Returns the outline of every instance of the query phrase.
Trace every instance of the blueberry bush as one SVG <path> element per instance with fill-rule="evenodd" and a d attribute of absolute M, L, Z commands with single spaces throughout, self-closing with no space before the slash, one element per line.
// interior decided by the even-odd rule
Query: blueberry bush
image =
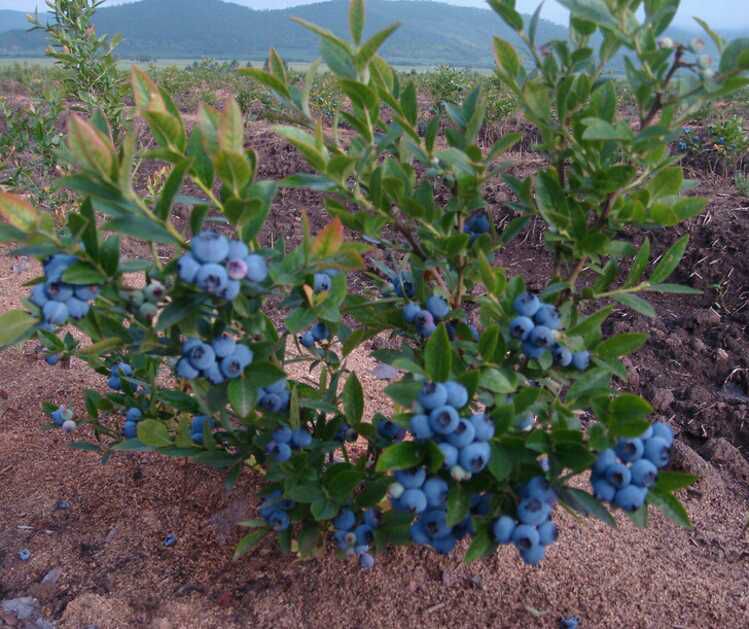
<path fill-rule="evenodd" d="M 617 307 L 656 317 L 647 294 L 696 292 L 668 281 L 688 246 L 685 236 L 654 260 L 647 232 L 671 228 L 701 213 L 707 201 L 681 193 L 689 188 L 672 147 L 689 113 L 748 84 L 749 41 L 726 44 L 705 25 L 723 53 L 717 69 L 703 62 L 689 46 L 659 38 L 677 11 L 679 0 L 562 0 L 572 11 L 570 39 L 537 46 L 538 11 L 527 26 L 511 1 L 490 0 L 491 7 L 525 42 L 534 66 L 527 68 L 511 44 L 496 38 L 497 77 L 540 136 L 546 165 L 523 180 L 508 173 L 501 156 L 522 138 L 512 133 L 485 147 L 476 143 L 488 103 L 480 86 L 421 125 L 414 84 L 402 82 L 377 51 L 397 25 L 364 39 L 364 1 L 349 2 L 350 41 L 299 19 L 320 38 L 322 59 L 345 98 L 328 127 L 309 108 L 315 65 L 303 83 L 290 82 L 285 62 L 272 50 L 266 69 L 244 68 L 240 72 L 267 87 L 297 123 L 275 129 L 304 156 L 309 169 L 278 182 L 257 179 L 257 155 L 246 147 L 242 114 L 232 99 L 220 111 L 203 105 L 190 132 L 168 93 L 135 67 L 131 81 L 136 109 L 154 137 L 146 154 L 140 153 L 132 131 L 115 144 L 105 116 L 70 117 L 65 151 L 73 172 L 61 182 L 82 200 L 62 231 L 21 197 L 0 193 L 1 238 L 42 261 L 44 274 L 32 283 L 27 304 L 0 317 L 0 344 L 7 346 L 37 336 L 49 351 L 51 364 L 76 355 L 102 376 L 109 389 L 85 391 L 86 418 L 49 404 L 50 425 L 91 437 L 72 444 L 107 459 L 120 452 L 152 452 L 223 469 L 230 486 L 247 470 L 264 477 L 260 510 L 235 551 L 239 557 L 273 534 L 283 549 L 311 556 L 327 540 L 368 570 L 377 551 L 390 545 L 416 543 L 449 554 L 463 538 L 471 538 L 465 558 L 473 561 L 511 543 L 525 562 L 536 566 L 559 535 L 553 512 L 560 509 L 615 525 L 616 508 L 644 526 L 651 505 L 685 527 L 690 521 L 674 492 L 694 482 L 694 476 L 667 470 L 673 435 L 665 423 L 650 423 L 650 403 L 621 389 L 628 376 L 622 359 L 646 343 L 645 333 L 603 334 L 602 327 Z M 259 235 L 279 187 L 318 191 L 332 220 L 315 234 L 304 214 L 302 242 L 264 245 Z M 554 266 L 538 294 L 500 265 L 502 249 L 537 219 L 542 219 Z M 364 389 L 348 363 L 353 350 L 377 335 L 391 335 L 395 349 L 378 350 L 374 357 L 402 374 L 385 389 L 395 410 L 368 418 Z M 624 55 L 637 114 L 634 121 L 619 114 L 614 83 L 604 72 L 614 54 Z M 497 230 L 482 194 L 486 182 L 500 178 L 513 193 L 513 220 Z M 168 171 L 157 194 L 140 195 L 132 180 L 140 158 L 160 161 Z M 132 260 L 121 254 L 123 237 L 150 242 L 152 255 Z M 189 205 L 188 227 L 180 231 L 171 217 L 174 204 Z M 368 288 L 349 293 L 346 280 L 355 272 L 369 279 Z M 312 377 L 294 378 L 303 365 Z"/>

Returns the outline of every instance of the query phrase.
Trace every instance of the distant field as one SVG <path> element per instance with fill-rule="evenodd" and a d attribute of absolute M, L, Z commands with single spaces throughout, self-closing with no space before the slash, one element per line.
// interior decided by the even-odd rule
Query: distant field
<path fill-rule="evenodd" d="M 124 70 L 134 64 L 143 66 L 152 65 L 162 67 L 175 66 L 179 68 L 184 68 L 201 59 L 197 58 L 192 59 L 186 58 L 171 59 L 165 58 L 146 62 L 133 59 L 120 59 L 119 66 Z M 54 61 L 46 57 L 0 57 L 0 68 L 17 65 L 50 66 Z M 418 65 L 394 64 L 393 67 L 400 72 L 428 72 L 435 69 L 435 65 Z M 289 66 L 293 69 L 303 71 L 309 67 L 310 62 L 289 62 Z M 263 66 L 264 59 L 249 60 L 254 67 Z M 481 73 L 490 73 L 489 68 L 475 68 L 465 67 Z M 247 60 L 239 60 L 241 64 L 246 64 Z"/>

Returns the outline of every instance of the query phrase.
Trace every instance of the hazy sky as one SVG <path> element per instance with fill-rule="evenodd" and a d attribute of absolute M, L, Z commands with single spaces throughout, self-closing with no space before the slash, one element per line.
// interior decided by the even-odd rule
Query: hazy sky
<path fill-rule="evenodd" d="M 692 16 L 700 16 L 712 25 L 720 28 L 743 28 L 749 26 L 749 0 L 682 0 L 681 7 L 676 23 L 682 26 L 693 26 Z M 233 0 L 234 2 L 254 8 L 281 8 L 303 4 L 311 4 L 321 0 Z M 566 11 L 554 0 L 547 0 L 542 14 L 545 18 L 562 23 L 566 23 Z M 32 11 L 37 4 L 37 0 L 0 0 L 0 8 Z M 521 11 L 531 13 L 538 5 L 541 0 L 517 0 L 517 6 Z M 485 7 L 486 3 L 482 0 L 443 0 L 455 5 Z M 109 0 L 108 4 L 117 4 L 127 0 Z M 38 0 L 40 10 L 44 7 L 44 0 Z"/>

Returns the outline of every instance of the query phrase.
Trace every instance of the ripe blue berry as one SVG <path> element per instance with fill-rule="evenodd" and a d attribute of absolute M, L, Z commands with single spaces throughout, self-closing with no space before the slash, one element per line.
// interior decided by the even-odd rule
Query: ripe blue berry
<path fill-rule="evenodd" d="M 520 556 L 525 564 L 532 566 L 536 566 L 544 559 L 545 551 L 545 546 L 538 544 L 526 549 L 519 549 Z"/>
<path fill-rule="evenodd" d="M 667 441 L 658 436 L 654 436 L 646 441 L 644 445 L 644 456 L 658 467 L 660 468 L 668 465 L 670 456 L 670 447 Z"/>
<path fill-rule="evenodd" d="M 454 407 L 456 409 L 460 409 L 466 405 L 468 401 L 468 391 L 462 384 L 453 381 L 449 381 L 443 384 L 447 392 L 447 404 Z"/>
<path fill-rule="evenodd" d="M 526 292 L 520 295 L 514 300 L 513 305 L 514 310 L 520 315 L 526 317 L 533 317 L 542 305 L 538 297 L 534 294 Z"/>
<path fill-rule="evenodd" d="M 170 547 L 175 545 L 177 541 L 177 538 L 175 534 L 171 533 L 165 537 L 163 541 L 163 545 L 166 547 Z"/>
<path fill-rule="evenodd" d="M 652 436 L 657 437 L 663 440 L 667 445 L 667 447 L 671 447 L 673 443 L 673 432 L 671 428 L 666 424 L 662 422 L 657 422 L 652 425 Z M 642 437 L 645 438 L 650 438 L 648 437 Z"/>
<path fill-rule="evenodd" d="M 439 553 L 444 555 L 448 555 L 455 547 L 457 543 L 457 538 L 451 534 L 446 536 L 433 539 L 431 543 L 433 548 Z"/>
<path fill-rule="evenodd" d="M 632 512 L 637 510 L 644 504 L 648 489 L 631 484 L 622 489 L 618 490 L 614 499 L 614 504 L 625 511 Z"/>
<path fill-rule="evenodd" d="M 282 531 L 288 529 L 290 523 L 288 514 L 283 511 L 275 511 L 269 516 L 268 521 L 269 525 L 276 531 Z"/>
<path fill-rule="evenodd" d="M 31 291 L 30 298 L 31 303 L 41 308 L 49 301 L 49 297 L 47 296 L 44 284 L 37 284 L 33 286 Z"/>
<path fill-rule="evenodd" d="M 210 381 L 212 385 L 219 385 L 226 381 L 226 378 L 219 364 L 214 363 L 213 365 L 203 372 L 204 377 Z"/>
<path fill-rule="evenodd" d="M 427 383 L 423 387 L 418 400 L 425 410 L 430 411 L 439 407 L 443 407 L 447 402 L 447 391 L 443 385 L 438 383 Z"/>
<path fill-rule="evenodd" d="M 237 344 L 231 355 L 232 358 L 241 364 L 243 369 L 250 365 L 253 361 L 254 355 L 250 348 L 243 344 Z M 284 387 L 279 391 L 287 392 Z M 285 380 L 280 381 L 283 383 L 285 387 Z"/>
<path fill-rule="evenodd" d="M 275 461 L 281 463 L 289 460 L 292 455 L 291 447 L 286 443 L 276 443 L 272 441 L 268 444 L 267 449 Z"/>
<path fill-rule="evenodd" d="M 475 438 L 480 441 L 488 441 L 493 438 L 495 431 L 495 427 L 493 421 L 485 414 L 481 413 L 479 414 L 474 414 L 469 420 L 473 426 L 475 431 Z"/>
<path fill-rule="evenodd" d="M 560 620 L 559 627 L 561 629 L 579 629 L 580 623 L 579 618 L 575 617 L 568 617 Z"/>
<path fill-rule="evenodd" d="M 23 548 L 25 549 L 20 550 L 18 554 L 19 559 L 22 561 L 28 561 L 31 557 L 31 552 L 27 549 Z"/>
<path fill-rule="evenodd" d="M 606 502 L 611 502 L 614 500 L 616 493 L 616 488 L 606 480 L 601 478 L 592 481 L 593 494 L 598 500 Z"/>
<path fill-rule="evenodd" d="M 329 336 L 329 332 L 327 327 L 323 322 L 318 323 L 312 328 L 311 333 L 315 341 L 321 341 L 326 340 Z"/>
<path fill-rule="evenodd" d="M 268 278 L 268 269 L 266 261 L 263 257 L 257 254 L 251 254 L 244 259 L 247 267 L 247 274 L 246 276 L 249 281 L 256 283 L 262 283 Z"/>
<path fill-rule="evenodd" d="M 126 416 L 126 421 L 136 423 L 141 420 L 143 415 L 142 411 L 138 408 L 133 407 L 128 410 Z"/>
<path fill-rule="evenodd" d="M 402 309 L 404 320 L 408 323 L 414 323 L 421 310 L 418 304 L 410 302 Z"/>
<path fill-rule="evenodd" d="M 224 334 L 213 341 L 211 345 L 217 358 L 222 358 L 227 357 L 235 351 L 236 345 L 235 341 L 228 335 Z"/>
<path fill-rule="evenodd" d="M 523 499 L 519 504 L 517 509 L 519 520 L 524 524 L 528 524 L 534 526 L 538 526 L 544 522 L 549 516 L 551 510 L 548 504 L 537 497 Z"/>
<path fill-rule="evenodd" d="M 356 518 L 354 513 L 349 509 L 343 509 L 333 521 L 333 524 L 336 529 L 344 531 L 349 531 L 353 529 L 356 523 Z"/>
<path fill-rule="evenodd" d="M 555 345 L 552 349 L 552 353 L 556 364 L 562 367 L 568 367 L 572 364 L 573 358 L 572 352 L 567 348 L 560 345 Z"/>
<path fill-rule="evenodd" d="M 430 425 L 433 431 L 440 434 L 445 435 L 452 433 L 458 426 L 460 422 L 460 418 L 457 411 L 452 407 L 447 405 L 438 407 L 431 411 L 430 416 Z"/>
<path fill-rule="evenodd" d="M 74 294 L 77 299 L 88 302 L 95 300 L 99 292 L 99 287 L 95 285 L 88 286 L 76 286 L 74 290 Z"/>
<path fill-rule="evenodd" d="M 522 347 L 522 351 L 528 358 L 533 359 L 539 359 L 545 352 L 547 348 L 539 347 L 528 341 L 524 341 Z"/>
<path fill-rule="evenodd" d="M 531 498 L 535 497 L 546 503 L 550 506 L 554 506 L 557 502 L 557 496 L 548 480 L 542 476 L 537 476 L 533 478 L 521 489 L 520 494 L 522 498 Z"/>
<path fill-rule="evenodd" d="M 194 256 L 202 263 L 219 263 L 225 260 L 229 253 L 230 248 L 229 243 L 226 237 L 210 230 L 206 230 L 201 232 L 192 239 L 191 248 Z"/>
<path fill-rule="evenodd" d="M 228 301 L 232 301 L 237 298 L 241 291 L 241 283 L 238 281 L 233 279 L 229 279 L 224 287 L 218 292 L 218 296 Z"/>
<path fill-rule="evenodd" d="M 292 438 L 292 430 L 287 426 L 281 426 L 275 430 L 272 434 L 272 439 L 277 443 L 284 443 L 289 444 Z"/>
<path fill-rule="evenodd" d="M 374 532 L 370 526 L 366 524 L 361 524 L 355 528 L 354 532 L 356 536 L 356 542 L 357 546 L 367 546 L 371 545 L 374 541 Z"/>
<path fill-rule="evenodd" d="M 422 414 L 411 416 L 409 429 L 416 439 L 421 440 L 431 439 L 434 433 L 431 428 L 428 416 Z"/>
<path fill-rule="evenodd" d="M 511 541 L 520 551 L 528 550 L 535 546 L 539 545 L 539 534 L 536 527 L 526 524 L 518 524 L 513 531 Z"/>
<path fill-rule="evenodd" d="M 72 297 L 66 301 L 65 304 L 68 309 L 69 314 L 73 319 L 78 320 L 83 319 L 88 313 L 90 309 L 89 304 L 74 297 Z"/>
<path fill-rule="evenodd" d="M 439 477 L 432 477 L 426 480 L 422 488 L 427 498 L 427 503 L 429 507 L 441 507 L 446 505 L 448 492 L 448 483 Z"/>
<path fill-rule="evenodd" d="M 201 342 L 194 345 L 185 355 L 194 369 L 199 370 L 204 370 L 209 368 L 216 362 L 216 356 L 212 346 Z"/>
<path fill-rule="evenodd" d="M 458 449 L 464 448 L 473 442 L 475 437 L 475 429 L 472 423 L 464 419 L 460 419 L 454 431 L 447 435 L 447 441 Z"/>
<path fill-rule="evenodd" d="M 658 476 L 658 469 L 650 460 L 642 458 L 633 463 L 630 469 L 632 477 L 632 483 L 642 487 L 648 488 L 656 483 Z"/>
<path fill-rule="evenodd" d="M 57 365 L 61 359 L 61 355 L 59 354 L 50 354 L 46 357 L 45 361 L 46 361 L 48 365 L 53 366 Z"/>
<path fill-rule="evenodd" d="M 547 521 L 538 526 L 539 538 L 540 545 L 546 546 L 550 545 L 557 541 L 558 537 L 558 526 L 552 521 L 547 519 Z"/>
<path fill-rule="evenodd" d="M 310 446 L 312 442 L 312 436 L 307 430 L 303 429 L 297 429 L 292 432 L 291 442 L 293 447 L 298 448 L 306 448 Z"/>
<path fill-rule="evenodd" d="M 189 283 L 194 283 L 201 265 L 191 254 L 186 254 L 179 258 L 177 265 L 177 270 L 179 278 L 184 282 Z"/>
<path fill-rule="evenodd" d="M 46 292 L 48 297 L 52 300 L 60 302 L 66 302 L 73 297 L 73 289 L 71 286 L 58 282 L 50 282 L 46 284 Z"/>
<path fill-rule="evenodd" d="M 625 464 L 617 463 L 608 467 L 605 472 L 605 479 L 618 490 L 619 490 L 629 485 L 631 481 L 631 473 L 629 469 Z"/>
<path fill-rule="evenodd" d="M 434 539 L 445 537 L 451 534 L 451 527 L 448 527 L 446 511 L 443 509 L 430 509 L 423 514 L 419 520 L 424 531 L 429 538 Z"/>
<path fill-rule="evenodd" d="M 479 473 L 485 468 L 489 461 L 491 450 L 488 442 L 475 442 L 460 450 L 459 463 L 464 469 L 473 474 Z"/>
<path fill-rule="evenodd" d="M 359 564 L 362 570 L 366 571 L 370 570 L 374 567 L 375 561 L 374 557 L 370 554 L 366 552 L 359 555 Z"/>
<path fill-rule="evenodd" d="M 538 310 L 533 317 L 534 320 L 537 325 L 546 327 L 553 330 L 559 330 L 561 327 L 561 321 L 558 310 L 554 306 L 547 304 L 543 304 Z"/>
<path fill-rule="evenodd" d="M 599 454 L 592 468 L 594 473 L 599 476 L 603 476 L 608 467 L 618 462 L 617 455 L 613 449 L 608 449 L 599 453 Z"/>
<path fill-rule="evenodd" d="M 323 273 L 316 273 L 313 278 L 313 288 L 315 293 L 325 292 L 330 290 L 331 286 L 331 278 L 327 275 Z"/>
<path fill-rule="evenodd" d="M 309 349 L 313 348 L 315 344 L 315 338 L 310 330 L 299 336 L 299 341 L 301 345 Z"/>
<path fill-rule="evenodd" d="M 438 447 L 442 454 L 444 458 L 444 462 L 443 464 L 445 468 L 451 468 L 457 464 L 459 456 L 459 452 L 457 448 L 446 442 L 438 443 Z"/>
<path fill-rule="evenodd" d="M 426 469 L 422 467 L 411 470 L 400 470 L 395 472 L 395 478 L 405 489 L 414 489 L 422 487 L 426 479 Z"/>
<path fill-rule="evenodd" d="M 203 264 L 197 274 L 195 282 L 200 289 L 210 294 L 218 294 L 227 287 L 229 279 L 225 268 L 218 264 L 213 263 Z"/>
<path fill-rule="evenodd" d="M 447 302 L 441 297 L 437 295 L 433 295 L 427 299 L 426 308 L 432 315 L 437 322 L 445 318 L 450 313 L 450 308 Z"/>
<path fill-rule="evenodd" d="M 492 529 L 494 540 L 499 544 L 509 544 L 511 540 L 515 529 L 517 525 L 515 521 L 511 518 L 509 516 L 503 515 L 494 522 Z"/>
<path fill-rule="evenodd" d="M 625 463 L 630 463 L 642 458 L 644 451 L 644 445 L 642 440 L 636 438 L 634 439 L 621 439 L 617 442 L 615 450 L 618 457 Z"/>
<path fill-rule="evenodd" d="M 376 508 L 368 508 L 364 513 L 363 519 L 365 524 L 366 524 L 373 529 L 377 529 L 380 525 L 382 520 L 382 513 Z"/>
<path fill-rule="evenodd" d="M 236 240 L 231 240 L 229 243 L 229 248 L 227 256 L 230 261 L 242 259 L 246 258 L 249 254 L 249 250 L 246 244 L 240 241 Z"/>
<path fill-rule="evenodd" d="M 424 545 L 431 545 L 431 539 L 427 533 L 425 529 L 421 520 L 417 520 L 410 528 L 410 533 L 411 539 L 415 544 Z"/>
<path fill-rule="evenodd" d="M 403 507 L 413 513 L 420 513 L 426 510 L 427 506 L 427 500 L 424 492 L 420 489 L 407 489 L 400 498 L 400 502 Z"/>
<path fill-rule="evenodd" d="M 537 325 L 531 332 L 528 337 L 528 341 L 533 345 L 539 348 L 545 348 L 543 349 L 551 348 L 555 342 L 555 337 L 553 331 L 549 328 L 545 326 Z"/>
<path fill-rule="evenodd" d="M 521 316 L 517 316 L 510 324 L 510 333 L 512 337 L 523 341 L 527 339 L 535 327 L 534 322 L 529 317 Z"/>
<path fill-rule="evenodd" d="M 129 421 L 124 423 L 122 432 L 123 436 L 127 439 L 133 439 L 137 437 L 137 424 Z"/>
<path fill-rule="evenodd" d="M 68 319 L 69 314 L 66 304 L 56 301 L 48 301 L 42 308 L 45 322 L 54 325 L 63 325 Z"/>
<path fill-rule="evenodd" d="M 586 351 L 582 351 L 573 353 L 573 360 L 572 362 L 575 368 L 580 371 L 584 371 L 589 368 L 590 362 L 590 353 Z"/>

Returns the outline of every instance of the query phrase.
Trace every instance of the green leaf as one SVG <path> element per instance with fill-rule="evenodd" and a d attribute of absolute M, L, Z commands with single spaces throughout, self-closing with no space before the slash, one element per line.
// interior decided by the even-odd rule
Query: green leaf
<path fill-rule="evenodd" d="M 654 490 L 658 493 L 671 493 L 690 486 L 699 480 L 697 476 L 683 472 L 665 471 L 659 472 L 657 481 Z"/>
<path fill-rule="evenodd" d="M 329 520 L 337 516 L 339 510 L 336 503 L 324 497 L 313 501 L 310 508 L 311 513 L 315 520 L 320 521 Z"/>
<path fill-rule="evenodd" d="M 445 325 L 441 323 L 429 339 L 426 346 L 424 358 L 425 362 L 425 370 L 434 382 L 443 382 L 449 379 L 452 367 L 452 349 L 448 334 Z"/>
<path fill-rule="evenodd" d="M 585 515 L 591 515 L 614 528 L 616 527 L 616 521 L 606 508 L 594 497 L 586 492 L 572 488 L 566 487 L 559 492 L 560 498 L 563 502 L 573 509 Z"/>
<path fill-rule="evenodd" d="M 253 362 L 244 372 L 243 378 L 251 383 L 256 387 L 266 387 L 276 382 L 281 379 L 286 377 L 285 371 L 274 364 L 267 362 Z"/>
<path fill-rule="evenodd" d="M 233 559 L 237 560 L 248 553 L 255 547 L 271 532 L 270 529 L 255 529 L 242 538 L 236 547 Z"/>
<path fill-rule="evenodd" d="M 101 284 L 106 281 L 106 277 L 89 264 L 81 261 L 77 261 L 70 266 L 64 273 L 62 278 L 64 282 L 76 285 L 84 285 Z"/>
<path fill-rule="evenodd" d="M 416 466 L 423 461 L 424 453 L 422 446 L 416 442 L 403 442 L 388 447 L 383 450 L 377 462 L 376 469 L 377 472 L 385 472 L 391 470 L 399 470 L 408 469 Z"/>
<path fill-rule="evenodd" d="M 557 0 L 560 4 L 569 9 L 573 16 L 580 19 L 594 23 L 600 26 L 614 29 L 618 27 L 618 23 L 616 19 L 609 9 L 604 0 Z"/>
<path fill-rule="evenodd" d="M 390 36 L 400 27 L 400 23 L 396 22 L 377 33 L 364 43 L 356 56 L 356 64 L 361 68 L 367 65 L 377 54 L 379 49 Z"/>
<path fill-rule="evenodd" d="M 744 71 L 749 70 L 749 38 L 739 38 L 730 42 L 723 52 L 720 63 L 720 72 L 725 73 L 733 71 Z"/>
<path fill-rule="evenodd" d="M 650 240 L 645 238 L 630 268 L 624 287 L 629 288 L 635 286 L 640 280 L 647 266 L 650 256 Z"/>
<path fill-rule="evenodd" d="M 657 315 L 655 310 L 651 304 L 648 301 L 633 294 L 626 293 L 613 296 L 616 301 L 629 308 L 649 318 L 655 318 Z"/>
<path fill-rule="evenodd" d="M 486 527 L 481 527 L 473 537 L 473 540 L 464 558 L 465 563 L 470 563 L 478 559 L 491 554 L 495 547 L 495 545 Z"/>
<path fill-rule="evenodd" d="M 365 16 L 364 0 L 350 0 L 349 9 L 349 24 L 352 37 L 355 44 L 359 44 L 363 35 Z"/>
<path fill-rule="evenodd" d="M 0 347 L 6 347 L 14 344 L 23 338 L 36 324 L 37 320 L 26 312 L 21 310 L 11 310 L 0 315 Z"/>
<path fill-rule="evenodd" d="M 492 445 L 491 456 L 488 466 L 490 472 L 498 482 L 502 483 L 509 477 L 512 471 L 512 462 L 506 451 L 502 446 Z"/>
<path fill-rule="evenodd" d="M 724 47 L 724 42 L 723 38 L 716 33 L 705 21 L 697 17 L 692 18 L 701 26 L 706 33 L 712 40 L 715 44 L 719 51 L 722 51 Z"/>
<path fill-rule="evenodd" d="M 482 372 L 479 381 L 479 386 L 494 393 L 501 394 L 506 394 L 513 393 L 517 387 L 517 377 L 514 373 L 493 368 L 489 368 Z"/>
<path fill-rule="evenodd" d="M 650 278 L 650 282 L 654 284 L 660 284 L 670 276 L 677 267 L 682 259 L 689 241 L 689 235 L 685 234 L 665 253 L 653 271 Z"/>
<path fill-rule="evenodd" d="M 463 521 L 468 515 L 470 511 L 470 497 L 469 492 L 464 489 L 462 485 L 455 483 L 449 490 L 447 502 L 447 525 L 452 527 Z"/>
<path fill-rule="evenodd" d="M 350 423 L 355 424 L 360 423 L 363 416 L 364 408 L 363 388 L 355 373 L 351 373 L 344 387 L 342 394 L 345 414 Z"/>
<path fill-rule="evenodd" d="M 633 139 L 633 134 L 630 128 L 623 123 L 615 126 L 601 119 L 595 118 L 587 118 L 582 121 L 587 127 L 583 135 L 583 140 L 596 141 L 628 141 Z"/>
<path fill-rule="evenodd" d="M 406 407 L 410 407 L 413 402 L 417 399 L 422 388 L 422 384 L 418 382 L 398 382 L 390 385 L 385 388 L 385 392 L 389 397 L 402 406 Z"/>
<path fill-rule="evenodd" d="M 505 40 L 498 37 L 493 37 L 495 57 L 498 65 L 510 79 L 515 80 L 518 76 L 522 67 L 520 59 L 516 51 L 514 46 Z"/>
<path fill-rule="evenodd" d="M 637 437 L 645 431 L 649 424 L 646 418 L 653 410 L 651 405 L 645 400 L 639 396 L 632 394 L 626 393 L 618 396 L 610 403 L 610 412 L 613 422 L 610 427 L 612 432 L 615 436 L 633 438 Z"/>
<path fill-rule="evenodd" d="M 162 422 L 154 420 L 144 420 L 138 423 L 137 432 L 139 441 L 148 446 L 160 448 L 161 447 L 167 447 L 172 445 L 172 441 L 167 428 Z"/>
<path fill-rule="evenodd" d="M 299 552 L 302 557 L 309 557 L 313 555 L 316 549 L 320 535 L 320 531 L 318 527 L 310 524 L 303 527 L 299 534 L 298 541 L 298 546 Z"/>
<path fill-rule="evenodd" d="M 646 292 L 650 292 L 674 294 L 695 295 L 700 295 L 704 294 L 704 291 L 688 286 L 676 284 L 670 284 L 657 284 L 649 286 L 643 290 Z"/>
<path fill-rule="evenodd" d="M 345 501 L 350 499 L 354 490 L 357 486 L 364 478 L 364 472 L 353 465 L 349 463 L 337 463 L 328 468 L 323 477 L 323 484 L 331 497 L 339 501 Z"/>
<path fill-rule="evenodd" d="M 667 517 L 680 526 L 686 528 L 692 528 L 692 524 L 684 507 L 676 497 L 670 494 L 652 491 L 648 493 L 647 501 L 655 506 Z"/>
<path fill-rule="evenodd" d="M 253 409 L 257 401 L 257 391 L 258 385 L 249 378 L 232 379 L 228 386 L 228 398 L 231 405 L 234 410 L 240 418 L 247 417 Z"/>
<path fill-rule="evenodd" d="M 519 32 L 523 30 L 523 17 L 513 8 L 514 2 L 510 5 L 504 0 L 487 0 L 492 9 L 501 17 L 504 22 L 514 30 Z"/>
<path fill-rule="evenodd" d="M 648 338 L 647 334 L 641 333 L 625 333 L 608 338 L 596 347 L 595 353 L 605 360 L 607 360 L 631 354 L 639 349 L 644 345 Z"/>

